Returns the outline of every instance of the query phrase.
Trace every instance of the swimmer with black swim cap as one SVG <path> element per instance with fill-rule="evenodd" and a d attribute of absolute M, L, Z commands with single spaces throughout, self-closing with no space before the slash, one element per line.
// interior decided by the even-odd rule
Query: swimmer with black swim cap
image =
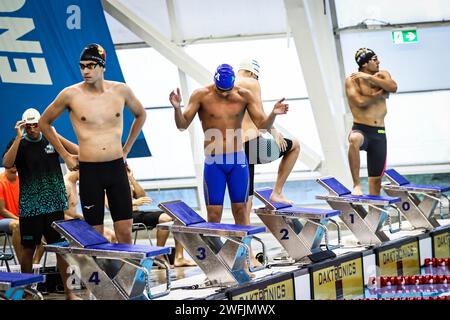
<path fill-rule="evenodd" d="M 80 58 L 80 62 L 83 61 L 94 61 L 96 62 L 103 67 L 105 67 L 106 61 L 106 52 L 104 48 L 101 45 L 93 43 L 86 46 L 81 53 Z"/>
<path fill-rule="evenodd" d="M 353 117 L 353 125 L 348 137 L 349 144 L 348 157 L 353 183 L 352 195 L 362 195 L 363 193 L 361 186 L 360 175 L 360 150 L 367 152 L 367 162 L 369 193 L 370 195 L 379 196 L 381 188 L 381 180 L 386 166 L 387 146 L 386 133 L 384 120 L 387 112 L 386 101 L 390 93 L 397 92 L 397 84 L 391 77 L 388 71 L 379 69 L 380 62 L 377 56 L 373 50 L 366 48 L 359 48 L 355 54 L 355 60 L 359 67 L 359 72 L 355 72 L 346 79 L 345 84 L 345 88 L 349 106 Z"/>
<path fill-rule="evenodd" d="M 98 44 L 93 43 L 86 46 L 82 51 L 80 55 L 80 63 L 79 61 L 80 70 L 85 81 L 85 83 L 92 85 L 98 83 L 103 80 L 105 70 L 106 60 L 106 51 L 102 46 Z M 96 67 L 99 66 L 99 68 Z"/>
<path fill-rule="evenodd" d="M 131 193 L 124 161 L 125 161 L 144 124 L 146 117 L 146 113 L 141 103 L 128 85 L 122 82 L 105 80 L 104 76 L 106 60 L 106 53 L 104 48 L 97 44 L 89 44 L 82 50 L 79 61 L 81 74 L 85 80 L 69 86 L 63 89 L 42 115 L 39 124 L 44 134 L 64 160 L 69 170 L 80 170 L 79 190 L 81 205 L 85 221 L 95 228 L 99 233 L 103 234 L 104 228 L 104 195 L 106 191 L 114 226 L 114 230 L 119 243 L 129 244 L 133 241 L 131 236 L 132 222 L 132 204 Z M 79 155 L 74 155 L 64 149 L 52 130 L 51 125 L 66 109 L 69 110 L 70 119 L 79 144 Z M 124 114 L 125 106 L 135 118 L 129 130 L 125 144 L 122 143 Z"/>
<path fill-rule="evenodd" d="M 374 57 L 376 57 L 376 53 L 372 50 L 368 48 L 359 48 L 355 54 L 355 60 L 359 67 L 359 69 L 360 71 L 363 66 L 363 65 L 367 63 Z"/>

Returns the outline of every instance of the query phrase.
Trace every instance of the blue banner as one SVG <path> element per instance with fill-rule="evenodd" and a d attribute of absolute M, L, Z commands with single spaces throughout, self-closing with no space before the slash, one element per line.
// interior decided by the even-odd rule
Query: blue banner
<path fill-rule="evenodd" d="M 15 136 L 15 122 L 20 120 L 23 112 L 28 108 L 34 107 L 42 113 L 62 89 L 83 80 L 79 66 L 80 53 L 87 43 L 97 43 L 104 47 L 107 55 L 105 79 L 124 82 L 123 76 L 105 18 L 100 0 L 0 0 L 0 150 L 2 154 L 9 140 Z M 71 141 L 77 142 L 68 114 L 66 111 L 54 124 L 57 131 Z M 141 132 L 128 157 L 142 157 L 151 155 L 142 132 Z M 124 115 L 123 145 L 126 140 L 134 118 L 131 112 L 126 109 Z"/>

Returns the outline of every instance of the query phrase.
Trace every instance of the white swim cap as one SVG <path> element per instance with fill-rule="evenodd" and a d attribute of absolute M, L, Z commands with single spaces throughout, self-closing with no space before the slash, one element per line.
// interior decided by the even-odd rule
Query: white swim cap
<path fill-rule="evenodd" d="M 242 60 L 239 66 L 239 70 L 246 70 L 251 72 L 255 74 L 257 78 L 259 78 L 260 70 L 260 66 L 258 62 L 254 59 L 250 58 L 245 58 L 247 59 Z"/>
<path fill-rule="evenodd" d="M 33 108 L 29 108 L 24 112 L 22 116 L 22 120 L 25 120 L 26 125 L 27 124 L 31 124 L 38 123 L 39 119 L 40 119 L 40 115 L 39 111 Z"/>

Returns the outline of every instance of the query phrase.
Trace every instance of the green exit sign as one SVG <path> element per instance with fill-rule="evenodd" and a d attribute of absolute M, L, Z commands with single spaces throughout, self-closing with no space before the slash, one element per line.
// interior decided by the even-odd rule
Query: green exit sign
<path fill-rule="evenodd" d="M 418 43 L 417 30 L 398 30 L 392 32 L 392 38 L 394 43 L 396 44 L 413 43 Z"/>

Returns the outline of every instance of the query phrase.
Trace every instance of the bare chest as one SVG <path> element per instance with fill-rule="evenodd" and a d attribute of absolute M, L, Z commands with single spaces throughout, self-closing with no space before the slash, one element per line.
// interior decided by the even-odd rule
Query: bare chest
<path fill-rule="evenodd" d="M 98 96 L 80 94 L 80 95 L 73 99 L 73 100 L 69 107 L 71 119 L 78 124 L 97 125 L 113 124 L 123 119 L 124 99 L 120 96 L 109 93 L 105 93 Z"/>
<path fill-rule="evenodd" d="M 372 85 L 367 81 L 363 80 L 359 80 L 358 83 L 360 90 L 361 94 L 364 95 L 372 95 L 380 89 L 381 88 Z"/>
<path fill-rule="evenodd" d="M 243 116 L 246 109 L 246 105 L 240 101 L 223 101 L 216 99 L 210 101 L 208 100 L 202 103 L 199 111 L 199 115 L 202 120 L 234 121 L 232 120 L 242 121 Z"/>

